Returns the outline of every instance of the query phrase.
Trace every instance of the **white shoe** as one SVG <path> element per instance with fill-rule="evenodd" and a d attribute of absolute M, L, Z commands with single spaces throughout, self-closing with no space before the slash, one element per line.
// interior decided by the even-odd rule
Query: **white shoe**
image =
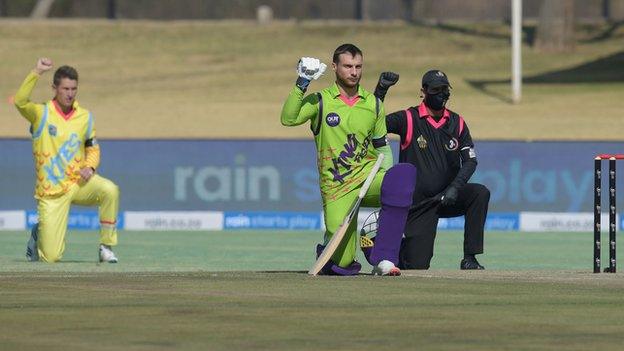
<path fill-rule="evenodd" d="M 28 261 L 33 262 L 38 261 L 39 257 L 37 245 L 38 235 L 38 223 L 32 228 L 30 237 L 27 244 L 26 257 Z"/>
<path fill-rule="evenodd" d="M 373 268 L 372 273 L 373 275 L 388 276 L 399 276 L 402 274 L 401 273 L 400 269 L 395 266 L 391 261 L 385 260 L 383 260 L 380 262 Z"/>
<path fill-rule="evenodd" d="M 99 249 L 99 262 L 117 263 L 118 261 L 117 257 L 115 255 L 110 246 L 102 244 L 100 244 Z"/>

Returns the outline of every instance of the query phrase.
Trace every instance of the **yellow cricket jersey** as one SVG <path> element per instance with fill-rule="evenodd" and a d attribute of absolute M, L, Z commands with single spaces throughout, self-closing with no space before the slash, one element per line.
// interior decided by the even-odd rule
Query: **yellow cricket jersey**
<path fill-rule="evenodd" d="M 81 107 L 75 100 L 72 111 L 65 115 L 54 99 L 42 104 L 36 104 L 30 101 L 30 95 L 39 78 L 37 72 L 31 72 L 26 78 L 15 95 L 14 102 L 21 115 L 31 123 L 31 132 L 36 174 L 35 198 L 40 198 L 58 195 L 67 192 L 70 186 L 81 179 L 79 173 L 80 169 L 87 167 L 97 168 L 99 164 L 99 148 L 95 139 L 95 131 L 93 117 L 89 111 Z M 94 145 L 85 148 L 85 141 L 92 140 Z"/>

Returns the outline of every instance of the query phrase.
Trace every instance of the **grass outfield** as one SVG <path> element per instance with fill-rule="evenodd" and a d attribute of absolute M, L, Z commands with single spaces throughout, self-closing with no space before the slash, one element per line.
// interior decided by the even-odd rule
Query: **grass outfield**
<path fill-rule="evenodd" d="M 73 232 L 69 235 L 64 262 L 53 265 L 23 262 L 26 233 L 0 232 L 0 340 L 0 349 L 21 349 L 166 350 L 170 349 L 223 350 L 319 350 L 334 349 L 357 350 L 499 350 L 590 349 L 619 350 L 624 332 L 624 281 L 620 274 L 591 274 L 591 233 L 531 233 L 487 232 L 486 251 L 481 260 L 488 270 L 480 272 L 464 272 L 457 269 L 461 244 L 460 232 L 443 232 L 439 234 L 433 268 L 428 271 L 405 271 L 401 278 L 384 278 L 365 275 L 350 278 L 310 277 L 305 274 L 312 262 L 312 246 L 319 236 L 318 232 L 125 232 L 120 235 L 121 244 L 117 250 L 121 263 L 97 265 L 95 261 L 96 232 Z"/>
<path fill-rule="evenodd" d="M 427 69 L 440 68 L 448 73 L 454 90 L 448 107 L 461 113 L 468 122 L 474 139 L 621 140 L 624 104 L 624 54 L 621 43 L 624 36 L 624 26 L 577 27 L 578 44 L 574 53 L 540 53 L 525 45 L 523 49 L 523 70 L 525 81 L 521 105 L 510 105 L 510 51 L 509 26 L 500 24 L 458 25 L 447 24 L 435 28 L 402 23 L 306 22 L 279 22 L 266 26 L 240 21 L 188 21 L 172 22 L 72 20 L 31 21 L 27 20 L 0 20 L 0 50 L 2 57 L 0 68 L 0 137 L 27 137 L 27 124 L 8 101 L 39 56 L 49 56 L 58 64 L 64 63 L 76 66 L 81 76 L 79 101 L 95 113 L 99 137 L 107 138 L 309 138 L 309 128 L 303 127 L 286 129 L 278 123 L 281 107 L 296 78 L 295 65 L 300 56 L 317 56 L 328 64 L 334 48 L 344 42 L 354 42 L 363 49 L 365 57 L 363 86 L 372 91 L 380 72 L 393 69 L 401 74 L 401 81 L 390 92 L 386 101 L 386 111 L 391 112 L 417 104 L 421 76 Z M 50 98 L 48 74 L 34 91 L 33 100 L 40 101 Z M 332 83 L 334 74 L 329 72 L 310 88 L 317 91 Z"/>
<path fill-rule="evenodd" d="M 320 232 L 292 231 L 232 231 L 210 232 L 144 232 L 128 231 L 120 233 L 120 244 L 115 250 L 122 263 L 118 265 L 96 265 L 98 235 L 94 232 L 73 231 L 68 234 L 66 249 L 62 262 L 54 265 L 38 263 L 32 264 L 24 261 L 25 244 L 28 238 L 26 232 L 0 232 L 0 272 L 146 272 L 213 271 L 307 271 L 313 263 L 314 246 L 321 236 Z M 593 233 L 548 233 L 486 232 L 486 253 L 479 258 L 489 270 L 553 270 L 590 271 L 592 267 L 592 247 Z M 460 232 L 441 231 L 436 240 L 436 254 L 432 262 L 432 269 L 451 270 L 458 268 L 462 250 L 462 237 Z M 364 271 L 370 271 L 369 267 L 365 267 Z M 602 242 L 607 242 L 606 235 Z"/>

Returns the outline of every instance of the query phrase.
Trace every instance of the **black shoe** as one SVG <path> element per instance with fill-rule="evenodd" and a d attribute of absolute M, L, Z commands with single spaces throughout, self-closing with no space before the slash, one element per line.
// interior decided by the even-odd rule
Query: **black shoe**
<path fill-rule="evenodd" d="M 482 270 L 486 269 L 475 259 L 477 258 L 471 258 L 467 259 L 462 259 L 461 263 L 460 264 L 460 269 L 463 270 Z"/>

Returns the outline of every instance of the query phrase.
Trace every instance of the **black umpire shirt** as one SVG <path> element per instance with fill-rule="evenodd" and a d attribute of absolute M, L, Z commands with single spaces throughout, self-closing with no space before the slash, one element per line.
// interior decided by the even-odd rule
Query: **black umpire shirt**
<path fill-rule="evenodd" d="M 403 111 L 398 111 L 386 116 L 386 123 L 388 132 L 400 135 L 401 142 L 399 158 L 399 162 L 414 164 L 417 169 L 417 177 L 416 188 L 414 192 L 413 205 L 417 205 L 426 200 L 439 195 L 452 184 L 459 189 L 465 184 L 475 171 L 477 163 L 473 142 L 468 127 L 461 116 L 445 108 L 441 118 L 437 121 L 429 114 L 425 105 L 421 103 L 418 107 L 411 107 Z"/>

